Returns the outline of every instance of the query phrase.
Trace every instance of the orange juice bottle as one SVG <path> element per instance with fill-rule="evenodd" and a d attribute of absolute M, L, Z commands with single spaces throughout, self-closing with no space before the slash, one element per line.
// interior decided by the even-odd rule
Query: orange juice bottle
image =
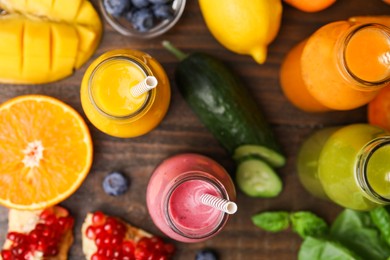
<path fill-rule="evenodd" d="M 286 57 L 281 67 L 280 78 L 282 89 L 286 97 L 297 107 L 308 112 L 319 112 L 333 110 L 350 110 L 366 104 L 375 97 L 380 88 L 390 84 L 390 28 L 380 24 L 372 23 L 355 23 L 347 21 L 338 21 L 323 26 L 310 37 L 293 48 Z"/>
<path fill-rule="evenodd" d="M 126 138 L 139 136 L 148 133 L 160 123 L 168 110 L 171 94 L 169 81 L 167 76 L 161 65 L 153 58 L 147 54 L 142 52 L 133 50 L 122 49 L 107 52 L 92 62 L 85 74 L 82 81 L 80 93 L 82 106 L 86 115 L 93 125 L 103 132 L 112 136 Z M 146 79 L 152 78 L 157 80 L 157 86 L 151 90 L 135 95 L 131 93 L 133 88 Z"/>

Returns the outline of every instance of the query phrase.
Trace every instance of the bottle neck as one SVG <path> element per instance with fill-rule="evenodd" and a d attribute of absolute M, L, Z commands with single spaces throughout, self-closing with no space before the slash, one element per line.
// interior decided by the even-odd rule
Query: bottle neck
<path fill-rule="evenodd" d="M 185 238 L 193 240 L 203 240 L 211 237 L 217 234 L 225 225 L 228 219 L 228 214 L 218 210 L 217 217 L 214 221 L 208 220 L 213 224 L 200 225 L 196 228 L 192 227 L 187 227 L 178 222 L 178 217 L 172 211 L 172 203 L 174 203 L 174 193 L 181 185 L 185 185 L 193 181 L 198 182 L 203 182 L 209 186 L 219 194 L 220 194 L 223 199 L 229 200 L 229 195 L 223 185 L 216 179 L 206 173 L 200 172 L 189 172 L 182 175 L 177 179 L 175 179 L 172 187 L 168 190 L 167 194 L 163 200 L 163 210 L 165 218 L 172 231 Z M 185 216 L 186 220 L 192 219 L 198 221 L 203 212 L 195 212 L 200 215 L 192 214 Z M 193 201 L 197 197 L 192 197 L 188 200 Z M 191 193 L 196 191 L 190 190 Z M 187 210 L 183 207 L 183 211 Z M 207 213 L 211 215 L 213 213 Z"/>
<path fill-rule="evenodd" d="M 150 108 L 154 101 L 156 94 L 155 88 L 146 93 L 142 99 L 137 99 L 131 96 L 130 88 L 148 76 L 152 75 L 151 71 L 139 61 L 135 58 L 124 55 L 116 55 L 100 61 L 92 71 L 88 81 L 88 93 L 89 99 L 94 108 L 104 117 L 115 120 L 120 120 L 137 119 L 146 113 Z"/>
<path fill-rule="evenodd" d="M 370 23 L 352 26 L 337 43 L 336 50 L 339 69 L 342 75 L 346 80 L 354 85 L 356 89 L 363 91 L 370 91 L 379 89 L 389 83 L 390 83 L 390 28 L 380 24 Z"/>
<path fill-rule="evenodd" d="M 358 154 L 355 166 L 355 177 L 358 185 L 365 196 L 365 197 L 378 204 L 390 204 L 390 190 L 388 190 L 390 182 L 390 166 L 385 166 L 390 164 L 388 160 L 390 156 L 390 136 L 382 136 L 374 139 L 369 142 L 362 148 Z"/>

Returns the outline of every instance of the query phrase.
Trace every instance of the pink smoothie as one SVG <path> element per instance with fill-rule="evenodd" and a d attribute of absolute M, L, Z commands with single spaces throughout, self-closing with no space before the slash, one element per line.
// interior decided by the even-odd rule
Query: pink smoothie
<path fill-rule="evenodd" d="M 160 230 L 173 239 L 183 242 L 198 242 L 203 241 L 219 233 L 225 225 L 229 217 L 228 214 L 208 206 L 202 204 L 198 199 L 202 194 L 206 193 L 229 200 L 234 201 L 236 197 L 234 185 L 229 175 L 222 166 L 210 158 L 196 154 L 181 154 L 169 158 L 165 160 L 156 168 L 151 177 L 148 184 L 146 197 L 148 210 L 151 217 L 154 223 Z"/>
<path fill-rule="evenodd" d="M 203 194 L 210 194 L 218 197 L 222 197 L 215 187 L 204 181 L 198 180 L 191 180 L 183 183 L 176 188 L 169 199 L 169 209 L 171 216 L 178 228 L 182 229 L 195 230 L 204 229 L 208 226 L 210 231 L 221 221 L 221 213 L 220 211 L 209 206 L 205 205 L 200 202 L 200 196 Z"/>

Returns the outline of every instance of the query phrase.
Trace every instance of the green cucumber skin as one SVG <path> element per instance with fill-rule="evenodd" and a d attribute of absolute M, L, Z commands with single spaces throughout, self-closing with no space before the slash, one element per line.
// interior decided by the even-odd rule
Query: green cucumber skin
<path fill-rule="evenodd" d="M 236 76 L 220 61 L 204 53 L 192 53 L 177 66 L 175 73 L 175 79 L 180 92 L 184 98 L 203 123 L 212 133 L 231 155 L 238 146 L 245 144 L 251 144 L 265 146 L 280 154 L 280 149 L 270 128 L 254 100 L 246 88 Z"/>

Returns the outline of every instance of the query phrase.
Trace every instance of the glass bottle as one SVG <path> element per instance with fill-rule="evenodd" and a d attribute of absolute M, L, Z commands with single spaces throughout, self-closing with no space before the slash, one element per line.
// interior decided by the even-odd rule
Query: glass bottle
<path fill-rule="evenodd" d="M 297 107 L 308 112 L 320 112 L 332 110 L 350 110 L 366 104 L 373 99 L 380 89 L 390 84 L 390 29 L 383 25 L 375 23 L 354 23 L 346 21 L 339 21 L 330 23 L 320 28 L 311 36 L 293 48 L 288 54 L 282 64 L 280 75 L 281 86 L 286 97 Z"/>
<path fill-rule="evenodd" d="M 146 134 L 156 127 L 163 119 L 168 109 L 171 95 L 169 80 L 162 66 L 153 58 L 149 55 L 140 51 L 125 49 L 110 51 L 102 55 L 94 61 L 88 68 L 83 78 L 80 92 L 82 107 L 87 117 L 93 125 L 103 132 L 112 136 L 126 138 L 131 137 L 135 137 Z M 158 82 L 158 86 L 137 98 L 133 98 L 130 93 L 130 89 L 148 76 L 155 76 Z"/>

